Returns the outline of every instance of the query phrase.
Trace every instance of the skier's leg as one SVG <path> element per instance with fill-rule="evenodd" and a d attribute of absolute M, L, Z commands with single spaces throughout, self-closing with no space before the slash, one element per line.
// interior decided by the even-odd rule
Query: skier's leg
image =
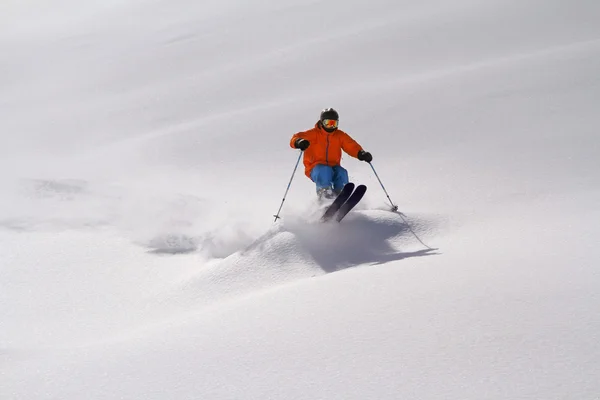
<path fill-rule="evenodd" d="M 334 173 L 332 167 L 325 165 L 320 164 L 315 166 L 311 172 L 311 178 L 316 185 L 316 190 L 319 195 L 328 194 L 327 192 L 331 192 L 332 182 Z"/>
<path fill-rule="evenodd" d="M 333 167 L 333 182 L 334 192 L 337 193 L 341 192 L 344 186 L 349 182 L 348 173 L 346 169 L 338 165 L 338 166 Z"/>

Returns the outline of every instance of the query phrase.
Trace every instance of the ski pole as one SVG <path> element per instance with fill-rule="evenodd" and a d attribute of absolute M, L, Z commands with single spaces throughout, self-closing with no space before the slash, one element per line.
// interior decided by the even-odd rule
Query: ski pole
<path fill-rule="evenodd" d="M 300 151 L 300 152 L 291 177 L 286 190 L 280 206 L 278 211 L 276 215 L 274 215 L 275 219 L 274 222 L 275 222 L 280 218 L 279 215 L 286 199 L 287 194 L 290 188 L 298 166 L 303 153 L 303 151 Z"/>
<path fill-rule="evenodd" d="M 373 165 L 369 161 L 369 164 L 371 167 L 384 192 L 386 195 L 392 207 L 391 211 L 392 210 L 394 212 L 398 211 L 398 206 L 393 203 L 387 191 L 384 186 L 375 169 Z"/>
<path fill-rule="evenodd" d="M 391 211 L 398 213 L 407 226 L 410 231 L 417 240 L 425 247 L 429 250 L 437 250 L 437 248 L 433 248 L 424 243 L 419 236 L 418 236 L 410 225 L 406 217 L 402 212 L 398 212 L 398 206 L 393 203 L 390 197 L 380 179 L 375 169 L 371 163 L 369 163 L 382 188 L 384 191 L 392 207 Z"/>

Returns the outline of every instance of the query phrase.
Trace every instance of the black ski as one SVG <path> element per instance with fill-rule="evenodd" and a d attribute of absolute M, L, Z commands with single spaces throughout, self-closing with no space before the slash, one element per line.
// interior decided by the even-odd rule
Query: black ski
<path fill-rule="evenodd" d="M 325 222 L 330 220 L 338 211 L 351 196 L 355 186 L 354 183 L 347 183 L 344 187 L 340 193 L 329 207 L 325 211 L 321 219 L 321 221 Z"/>
<path fill-rule="evenodd" d="M 366 186 L 361 184 L 357 186 L 353 193 L 351 195 L 346 201 L 339 209 L 336 214 L 336 220 L 339 222 L 358 204 L 363 197 L 366 192 L 367 188 Z"/>

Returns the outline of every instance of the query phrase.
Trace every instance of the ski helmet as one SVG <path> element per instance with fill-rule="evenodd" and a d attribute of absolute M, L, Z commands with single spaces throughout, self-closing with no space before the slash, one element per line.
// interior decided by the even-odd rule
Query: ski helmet
<path fill-rule="evenodd" d="M 326 127 L 323 123 L 324 120 L 332 120 L 339 121 L 339 115 L 337 111 L 335 109 L 331 108 L 326 108 L 321 111 L 321 112 L 319 121 L 321 125 L 322 128 L 326 131 L 331 133 L 337 129 L 337 123 L 335 127 Z"/>

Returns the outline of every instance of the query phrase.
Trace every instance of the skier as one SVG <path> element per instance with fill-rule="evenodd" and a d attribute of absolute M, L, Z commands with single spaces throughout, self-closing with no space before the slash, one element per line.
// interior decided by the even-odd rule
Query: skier
<path fill-rule="evenodd" d="M 316 185 L 317 194 L 319 198 L 335 198 L 349 181 L 347 170 L 340 165 L 342 150 L 351 156 L 363 161 L 370 163 L 374 157 L 368 152 L 364 151 L 362 147 L 346 133 L 339 129 L 339 113 L 332 108 L 327 108 L 321 111 L 319 120 L 312 129 L 294 134 L 291 139 L 290 144 L 292 148 L 301 149 L 304 153 L 303 160 L 305 167 L 305 173 Z"/>

